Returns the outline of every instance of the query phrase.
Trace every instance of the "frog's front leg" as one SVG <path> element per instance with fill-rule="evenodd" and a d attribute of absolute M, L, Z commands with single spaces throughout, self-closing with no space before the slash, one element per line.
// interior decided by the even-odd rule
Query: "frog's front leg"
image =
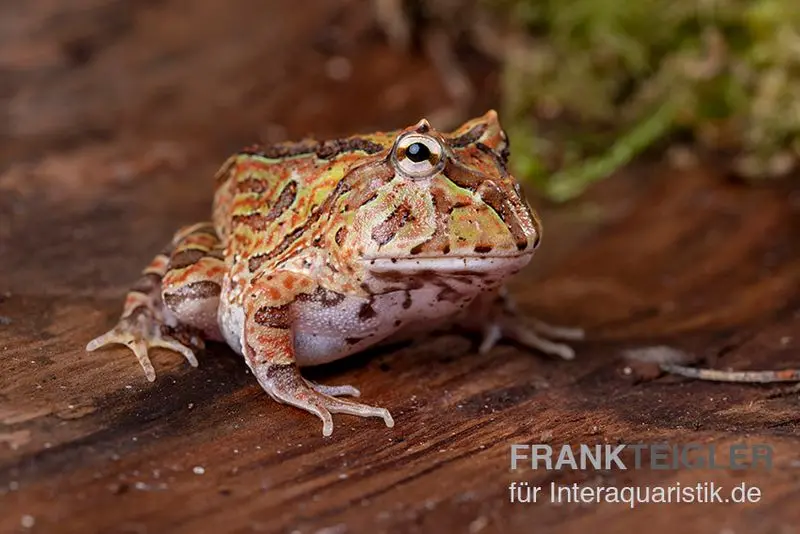
<path fill-rule="evenodd" d="M 317 415 L 323 422 L 323 436 L 330 436 L 333 430 L 332 413 L 341 413 L 365 417 L 381 417 L 389 428 L 395 424 L 388 410 L 336 398 L 340 395 L 359 396 L 360 392 L 352 386 L 327 386 L 315 383 L 302 377 L 296 362 L 294 325 L 297 318 L 297 297 L 301 295 L 311 295 L 317 287 L 313 280 L 302 275 L 288 271 L 278 271 L 254 279 L 248 292 L 244 295 L 245 301 L 244 355 L 247 363 L 262 387 L 271 397 L 279 402 L 292 405 Z"/>
<path fill-rule="evenodd" d="M 483 339 L 479 349 L 482 354 L 492 349 L 499 340 L 506 338 L 525 346 L 569 360 L 575 357 L 574 350 L 568 344 L 558 343 L 551 340 L 579 340 L 584 338 L 584 331 L 578 328 L 555 326 L 533 318 L 524 317 L 519 313 L 513 300 L 504 286 L 494 294 L 488 293 L 478 298 L 473 304 L 473 312 L 466 316 L 473 318 L 466 323 L 469 328 L 482 331 Z"/>
<path fill-rule="evenodd" d="M 221 284 L 224 273 L 224 265 L 220 242 L 211 223 L 200 223 L 183 228 L 177 232 L 168 246 L 144 269 L 140 278 L 128 292 L 120 319 L 114 328 L 88 343 L 86 350 L 93 351 L 108 344 L 124 344 L 133 351 L 149 381 L 155 381 L 155 371 L 148 355 L 148 348 L 159 347 L 175 351 L 183 355 L 192 366 L 198 366 L 195 351 L 204 347 L 203 339 L 221 339 L 216 318 Z"/>

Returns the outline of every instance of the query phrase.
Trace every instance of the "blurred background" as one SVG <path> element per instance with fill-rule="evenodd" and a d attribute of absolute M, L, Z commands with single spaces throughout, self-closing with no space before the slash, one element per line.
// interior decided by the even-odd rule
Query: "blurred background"
<path fill-rule="evenodd" d="M 78 0 L 66 3 L 43 0 L 6 0 L 0 7 L 0 161 L 30 157 L 46 146 L 74 146 L 89 138 L 103 141 L 123 135 L 175 140 L 201 136 L 220 142 L 219 156 L 257 138 L 269 142 L 313 133 L 322 136 L 399 127 L 427 116 L 441 129 L 492 107 L 497 107 L 513 142 L 513 166 L 518 175 L 554 201 L 578 196 L 588 184 L 604 178 L 643 152 L 663 153 L 676 165 L 690 164 L 698 150 L 720 155 L 730 174 L 751 181 L 790 174 L 800 153 L 800 4 L 794 0 L 571 0 L 350 0 L 302 2 L 242 0 L 227 2 L 176 0 Z"/>

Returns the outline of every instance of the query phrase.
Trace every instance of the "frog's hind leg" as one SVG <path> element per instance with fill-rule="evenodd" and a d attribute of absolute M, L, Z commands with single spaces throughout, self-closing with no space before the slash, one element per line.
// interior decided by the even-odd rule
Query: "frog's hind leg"
<path fill-rule="evenodd" d="M 245 339 L 244 355 L 248 365 L 264 390 L 276 401 L 292 405 L 316 415 L 323 421 L 323 436 L 330 436 L 333 430 L 332 413 L 341 413 L 365 417 L 381 417 L 389 428 L 395 424 L 388 410 L 337 398 L 339 396 L 360 396 L 359 390 L 351 386 L 327 386 L 310 381 L 302 376 L 296 363 L 293 330 L 294 316 L 293 303 L 300 299 L 313 299 L 317 285 L 310 279 L 292 272 L 280 271 L 253 280 L 253 286 L 245 299 Z"/>
<path fill-rule="evenodd" d="M 217 318 L 222 284 L 226 272 L 223 247 L 211 223 L 199 223 L 182 230 L 172 252 L 166 273 L 163 278 L 161 292 L 164 305 L 173 314 L 180 326 L 193 328 L 199 330 L 205 339 L 219 341 L 223 339 Z"/>
<path fill-rule="evenodd" d="M 220 241 L 210 223 L 198 223 L 184 228 L 177 232 L 168 246 L 144 269 L 140 278 L 128 292 L 120 319 L 113 329 L 89 342 L 86 349 L 92 351 L 109 344 L 123 344 L 132 349 L 149 381 L 155 380 L 155 371 L 148 355 L 148 349 L 158 347 L 175 351 L 183 355 L 192 366 L 198 366 L 195 351 L 204 347 L 203 339 L 220 339 L 216 316 L 224 269 L 224 262 Z"/>

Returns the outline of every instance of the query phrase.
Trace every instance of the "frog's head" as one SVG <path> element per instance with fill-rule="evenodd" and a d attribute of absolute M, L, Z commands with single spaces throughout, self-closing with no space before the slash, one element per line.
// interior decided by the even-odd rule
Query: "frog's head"
<path fill-rule="evenodd" d="M 346 209 L 352 214 L 344 237 L 348 246 L 373 272 L 457 271 L 500 271 L 512 268 L 516 270 L 528 262 L 540 239 L 541 226 L 522 194 L 518 183 L 507 171 L 508 140 L 499 123 L 496 112 L 491 110 L 482 117 L 468 121 L 451 133 L 437 132 L 426 120 L 381 139 L 384 149 L 374 154 L 373 159 L 353 169 L 348 181 L 351 188 Z"/>

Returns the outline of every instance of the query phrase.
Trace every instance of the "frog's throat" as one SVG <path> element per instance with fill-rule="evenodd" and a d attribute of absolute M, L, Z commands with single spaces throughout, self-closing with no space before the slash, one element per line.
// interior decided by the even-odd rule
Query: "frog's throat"
<path fill-rule="evenodd" d="M 427 271 L 457 273 L 466 272 L 504 272 L 521 270 L 531 259 L 534 251 L 530 250 L 516 255 L 474 256 L 451 256 L 386 258 L 374 258 L 362 260 L 367 270 L 376 273 L 411 273 Z"/>

